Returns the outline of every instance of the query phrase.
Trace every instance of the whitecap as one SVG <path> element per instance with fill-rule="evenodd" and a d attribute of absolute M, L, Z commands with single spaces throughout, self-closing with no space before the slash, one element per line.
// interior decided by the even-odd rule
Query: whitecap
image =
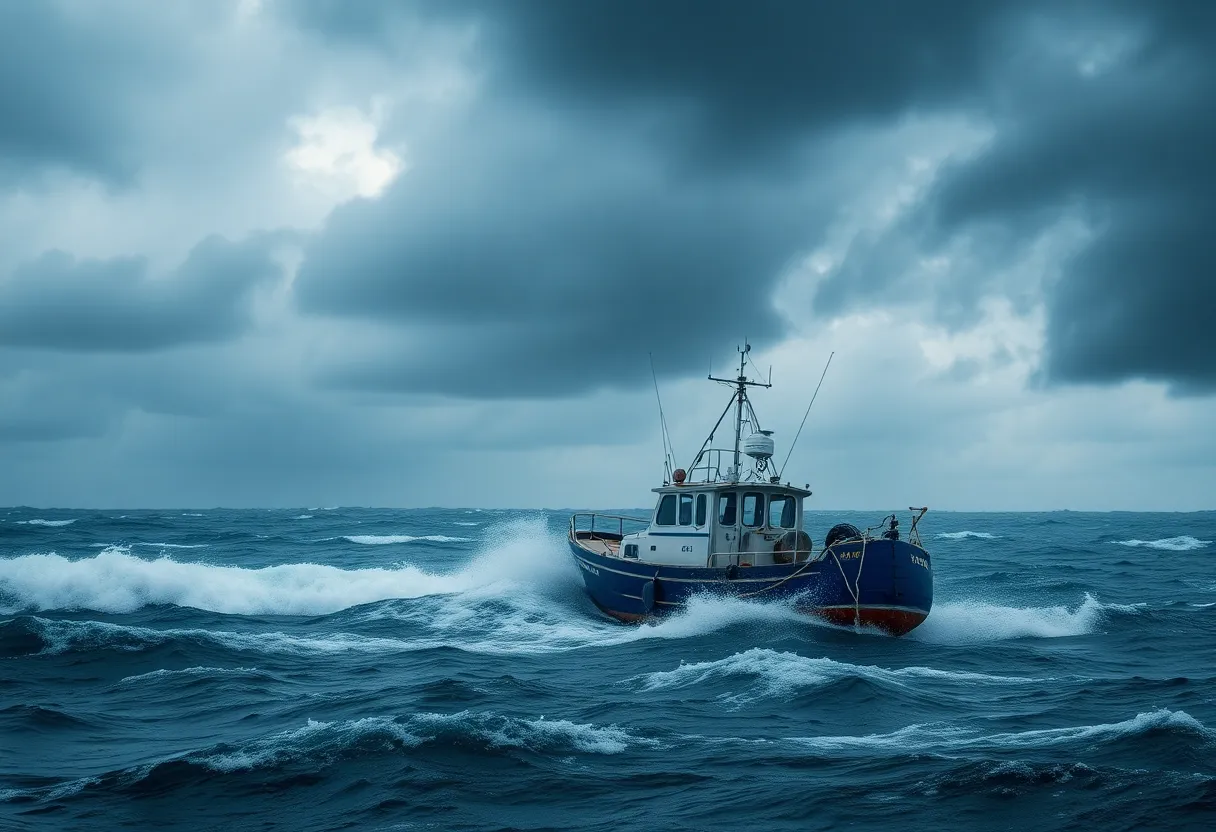
<path fill-rule="evenodd" d="M 152 561 L 131 555 L 129 547 L 109 546 L 93 557 L 70 559 L 51 553 L 0 559 L 0 612 L 9 613 L 25 610 L 84 609 L 123 614 L 151 605 L 173 605 L 231 614 L 319 615 L 384 600 L 483 591 L 494 597 L 515 598 L 526 592 L 543 591 L 555 580 L 568 581 L 574 566 L 534 523 L 525 523 L 495 535 L 495 543 L 457 572 L 429 572 L 410 564 L 354 569 L 307 563 L 251 568 L 177 560 L 166 555 Z"/>
<path fill-rule="evenodd" d="M 1136 539 L 1121 541 L 1115 541 L 1116 544 L 1131 547 L 1143 547 L 1160 550 L 1177 551 L 1189 551 L 1199 549 L 1210 545 L 1211 541 L 1201 540 L 1191 536 L 1179 536 L 1148 541 Z"/>
<path fill-rule="evenodd" d="M 311 519 L 315 516 L 311 514 L 301 514 L 293 517 L 292 519 L 302 520 L 303 519 Z"/>
<path fill-rule="evenodd" d="M 835 753 L 851 751 L 866 753 L 885 751 L 901 754 L 931 752 L 947 753 L 961 750 L 978 749 L 999 753 L 1008 753 L 1010 749 L 1041 749 L 1076 743 L 1091 745 L 1165 729 L 1197 736 L 1206 742 L 1216 739 L 1216 733 L 1185 712 L 1159 708 L 1116 723 L 1023 731 L 984 735 L 971 728 L 938 723 L 911 725 L 891 733 L 860 736 L 835 736 L 791 738 L 794 742 L 821 752 Z"/>
<path fill-rule="evenodd" d="M 152 561 L 136 557 L 114 546 L 90 558 L 71 560 L 56 554 L 33 554 L 0 560 L 0 596 L 6 600 L 0 610 L 9 613 L 24 610 L 85 609 L 125 614 L 149 605 L 168 604 L 222 613 L 304 615 L 326 614 L 354 606 L 392 598 L 411 598 L 467 589 L 486 579 L 464 572 L 451 575 L 429 573 L 412 566 L 345 570 L 332 566 L 304 563 L 254 569 L 175 560 L 167 556 Z"/>
<path fill-rule="evenodd" d="M 986 532 L 980 532 L 965 530 L 964 531 L 939 533 L 935 536 L 939 538 L 955 540 L 970 538 L 990 540 L 999 539 L 999 536 Z"/>
<path fill-rule="evenodd" d="M 410 543 L 419 541 L 443 543 L 471 542 L 470 538 L 439 535 L 424 535 L 420 536 L 404 535 L 349 535 L 342 538 L 353 543 L 368 545 L 384 545 Z"/>
<path fill-rule="evenodd" d="M 801 689 L 819 687 L 844 678 L 862 678 L 908 688 L 925 679 L 948 684 L 1023 684 L 1038 681 L 1034 679 L 914 666 L 894 669 L 849 664 L 826 658 L 805 657 L 794 653 L 774 651 L 766 648 L 752 648 L 720 660 L 682 664 L 673 670 L 648 673 L 626 680 L 638 682 L 643 690 L 682 688 L 708 682 L 741 678 L 755 678 L 763 695 L 784 696 Z"/>
<path fill-rule="evenodd" d="M 1136 612 L 1136 607 L 1101 603 L 1086 592 L 1083 602 L 1073 611 L 1063 606 L 1037 607 L 1011 607 L 980 601 L 936 602 L 928 618 L 907 637 L 919 641 L 942 644 L 964 644 L 1027 637 L 1050 638 L 1084 635 L 1093 632 L 1110 612 Z"/>
<path fill-rule="evenodd" d="M 138 546 L 142 546 L 166 549 L 187 549 L 206 548 L 209 544 L 180 544 L 161 542 L 135 542 L 130 545 Z"/>
<path fill-rule="evenodd" d="M 563 720 L 527 719 L 463 711 L 455 714 L 419 713 L 406 718 L 368 717 L 352 721 L 326 722 L 309 719 L 304 726 L 250 742 L 235 750 L 216 753 L 201 752 L 187 755 L 184 759 L 224 772 L 253 769 L 277 765 L 306 757 L 311 761 L 330 761 L 355 748 L 379 745 L 386 750 L 403 746 L 413 748 L 448 737 L 470 739 L 493 747 L 564 753 L 577 752 L 610 755 L 621 753 L 631 747 L 657 747 L 658 743 L 616 726 L 599 726 Z"/>
<path fill-rule="evenodd" d="M 35 519 L 25 520 L 19 521 L 15 521 L 15 524 L 23 524 L 35 526 L 52 527 L 61 527 L 69 525 L 75 522 L 78 518 L 57 520 Z"/>

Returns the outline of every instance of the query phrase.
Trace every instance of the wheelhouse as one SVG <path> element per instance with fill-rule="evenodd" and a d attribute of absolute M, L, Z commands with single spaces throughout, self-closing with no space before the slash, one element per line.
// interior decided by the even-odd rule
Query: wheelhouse
<path fill-rule="evenodd" d="M 803 530 L 803 500 L 810 492 L 787 485 L 752 482 L 734 483 L 694 483 L 657 488 L 656 506 L 644 530 L 622 535 L 619 552 L 621 557 L 659 564 L 710 567 L 773 565 L 805 560 L 810 554 L 810 540 Z"/>

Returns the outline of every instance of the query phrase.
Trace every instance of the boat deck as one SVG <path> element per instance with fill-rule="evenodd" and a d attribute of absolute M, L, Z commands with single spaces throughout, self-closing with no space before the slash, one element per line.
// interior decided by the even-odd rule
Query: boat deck
<path fill-rule="evenodd" d="M 582 538 L 577 541 L 581 547 L 597 554 L 614 557 L 618 555 L 620 544 L 619 540 L 591 539 Z"/>

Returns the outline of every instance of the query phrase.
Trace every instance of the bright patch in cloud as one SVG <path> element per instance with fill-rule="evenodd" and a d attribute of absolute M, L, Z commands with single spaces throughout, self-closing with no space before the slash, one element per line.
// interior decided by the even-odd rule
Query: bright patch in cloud
<path fill-rule="evenodd" d="M 329 193 L 340 201 L 357 196 L 369 198 L 377 197 L 406 167 L 399 155 L 391 150 L 375 146 L 378 135 L 378 119 L 366 115 L 354 108 L 330 108 L 312 116 L 297 116 L 288 121 L 298 136 L 298 144 L 286 154 L 286 162 L 309 184 Z"/>

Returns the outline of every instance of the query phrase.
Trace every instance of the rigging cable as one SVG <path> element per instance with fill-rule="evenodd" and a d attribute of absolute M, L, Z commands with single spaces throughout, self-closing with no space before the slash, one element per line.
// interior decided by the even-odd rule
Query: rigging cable
<path fill-rule="evenodd" d="M 665 479 L 670 479 L 674 471 L 674 450 L 671 446 L 657 382 L 657 376 L 655 372 L 652 353 L 648 353 L 654 386 L 660 414 L 661 435 L 664 449 L 666 474 Z"/>
<path fill-rule="evenodd" d="M 802 430 L 822 384 L 834 354 L 834 350 L 830 355 L 804 416 L 802 421 L 780 470 L 777 477 L 781 477 L 799 438 Z"/>

